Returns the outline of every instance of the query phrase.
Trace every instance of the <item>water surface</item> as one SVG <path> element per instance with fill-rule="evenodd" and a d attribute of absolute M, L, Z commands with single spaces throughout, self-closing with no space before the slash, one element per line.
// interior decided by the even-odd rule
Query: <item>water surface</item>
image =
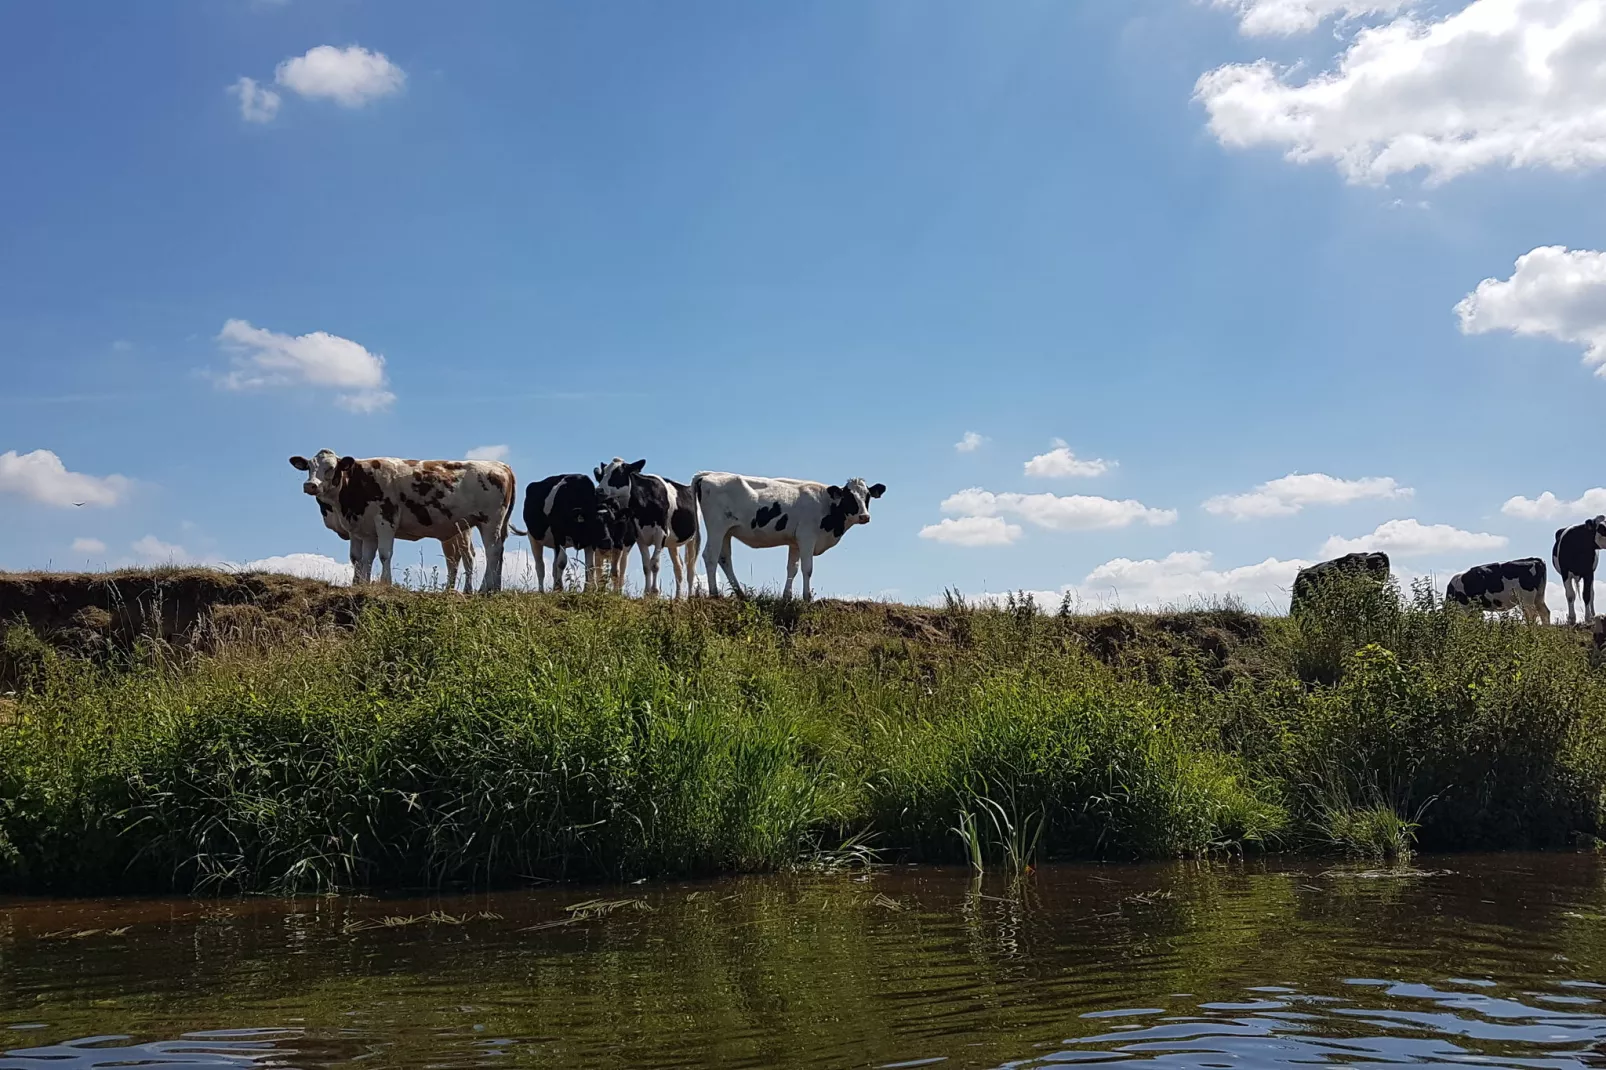
<path fill-rule="evenodd" d="M 890 868 L 865 876 L 774 877 L 607 889 L 563 887 L 462 897 L 199 900 L 0 900 L 0 1068 L 78 1070 L 108 1066 L 667 1067 L 868 1066 L 1033 1067 L 1110 1062 L 1187 1067 L 1281 1067 L 1374 1063 L 1549 1067 L 1606 1066 L 1606 865 L 1593 854 L 1514 855 L 1427 858 L 1406 874 L 1318 864 L 1232 863 L 1046 867 L 1020 888 L 933 868 Z M 573 922 L 568 907 L 596 897 L 638 901 Z"/>

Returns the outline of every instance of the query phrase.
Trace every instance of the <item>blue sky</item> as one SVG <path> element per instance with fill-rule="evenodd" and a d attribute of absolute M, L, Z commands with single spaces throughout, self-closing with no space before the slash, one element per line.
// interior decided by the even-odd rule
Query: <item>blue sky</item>
<path fill-rule="evenodd" d="M 817 591 L 905 598 L 1021 588 L 1142 604 L 1231 592 L 1258 606 L 1280 598 L 1298 562 L 1360 545 L 1389 549 L 1406 575 L 1547 552 L 1554 527 L 1606 509 L 1592 432 L 1606 386 L 1591 361 L 1606 352 L 1606 82 L 1606 0 L 1188 0 L 800 3 L 423 4 L 350 0 L 213 0 L 165 5 L 12 4 L 0 7 L 0 35 L 15 44 L 0 77 L 4 235 L 0 250 L 0 505 L 8 515 L 0 568 L 85 567 L 165 560 L 248 562 L 345 552 L 300 491 L 291 453 L 456 457 L 499 445 L 523 482 L 623 455 L 680 480 L 702 469 L 888 484 L 872 521 L 819 561 Z M 737 548 L 739 575 L 774 583 L 785 554 Z M 415 543 L 398 561 L 440 560 Z"/>

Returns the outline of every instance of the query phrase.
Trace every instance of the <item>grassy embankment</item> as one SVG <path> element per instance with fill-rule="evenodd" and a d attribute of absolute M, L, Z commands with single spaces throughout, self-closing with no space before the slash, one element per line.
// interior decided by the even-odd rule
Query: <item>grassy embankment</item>
<path fill-rule="evenodd" d="M 1343 590 L 1305 619 L 1264 618 L 1229 608 L 1162 615 L 1063 616 L 1025 604 L 993 609 L 830 603 L 645 603 L 604 596 L 353 595 L 302 581 L 171 574 L 54 581 L 0 576 L 0 609 L 28 617 L 0 642 L 0 790 L 0 887 L 46 890 L 387 887 L 767 869 L 867 842 L 890 858 L 963 863 L 971 851 L 953 829 L 970 824 L 987 865 L 1037 844 L 1040 857 L 1138 857 L 1243 850 L 1334 850 L 1386 856 L 1411 848 L 1563 846 L 1600 832 L 1606 779 L 1606 672 L 1580 632 L 1446 614 L 1428 598 Z"/>

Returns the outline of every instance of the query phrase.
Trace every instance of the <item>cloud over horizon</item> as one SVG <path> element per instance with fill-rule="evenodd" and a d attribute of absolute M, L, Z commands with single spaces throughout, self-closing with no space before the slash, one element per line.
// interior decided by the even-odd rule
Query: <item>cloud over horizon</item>
<path fill-rule="evenodd" d="M 1206 500 L 1201 507 L 1209 513 L 1230 516 L 1237 520 L 1294 515 L 1310 505 L 1337 506 L 1364 500 L 1382 500 L 1408 498 L 1414 494 L 1413 488 L 1401 486 L 1393 477 L 1367 477 L 1351 480 L 1320 473 L 1292 474 L 1257 485 L 1249 492 L 1232 495 L 1218 495 Z"/>
<path fill-rule="evenodd" d="M 300 385 L 337 388 L 348 392 L 337 395 L 337 403 L 354 412 L 372 412 L 388 407 L 396 398 L 388 389 L 384 358 L 353 341 L 320 330 L 295 337 L 259 328 L 244 320 L 228 319 L 216 339 L 224 348 L 235 354 L 235 368 L 219 379 L 219 385 L 234 391 Z"/>
<path fill-rule="evenodd" d="M 39 504 L 69 508 L 79 505 L 109 507 L 119 504 L 130 492 L 132 484 L 126 477 L 114 474 L 100 477 L 69 471 L 59 457 L 51 450 L 37 449 L 24 455 L 12 450 L 0 454 L 0 494 L 14 494 Z"/>

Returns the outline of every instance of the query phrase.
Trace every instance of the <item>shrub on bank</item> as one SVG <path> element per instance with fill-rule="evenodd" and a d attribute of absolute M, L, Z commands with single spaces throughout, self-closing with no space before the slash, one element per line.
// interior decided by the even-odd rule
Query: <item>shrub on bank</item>
<path fill-rule="evenodd" d="M 1606 679 L 1575 632 L 1447 614 L 1428 599 L 1344 615 L 1341 601 L 1298 621 L 1257 618 L 1229 607 L 1167 615 L 1045 615 L 1023 601 L 1002 608 L 753 603 L 641 603 L 611 597 L 503 595 L 492 599 L 402 596 L 369 604 L 349 630 L 244 635 L 201 652 L 152 643 L 103 661 L 63 655 L 24 627 L 6 633 L 2 662 L 19 666 L 13 705 L 0 708 L 0 884 L 61 891 L 137 888 L 297 889 L 509 883 L 532 878 L 615 878 L 774 868 L 863 834 L 893 857 L 964 862 L 960 814 L 998 813 L 979 849 L 990 864 L 1006 855 L 996 825 L 1035 830 L 1041 857 L 1160 856 L 1274 848 L 1340 849 L 1383 856 L 1422 847 L 1540 847 L 1599 832 L 1606 777 Z"/>

